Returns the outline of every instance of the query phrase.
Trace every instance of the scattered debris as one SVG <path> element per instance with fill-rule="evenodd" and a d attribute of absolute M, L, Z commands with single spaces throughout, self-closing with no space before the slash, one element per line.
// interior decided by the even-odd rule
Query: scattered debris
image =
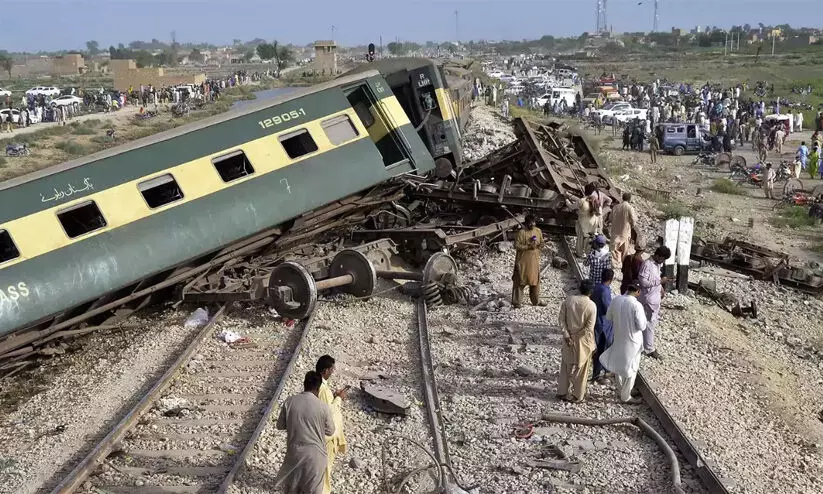
<path fill-rule="evenodd" d="M 408 410 L 411 406 L 411 402 L 403 396 L 396 392 L 390 389 L 370 383 L 361 382 L 361 389 L 365 394 L 366 400 L 372 408 L 381 413 L 392 414 L 405 416 Z"/>

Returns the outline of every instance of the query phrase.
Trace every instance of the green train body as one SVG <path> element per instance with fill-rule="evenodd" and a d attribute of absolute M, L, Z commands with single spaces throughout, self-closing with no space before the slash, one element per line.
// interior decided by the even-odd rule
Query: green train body
<path fill-rule="evenodd" d="M 377 72 L 369 71 L 235 110 L 0 184 L 0 336 L 45 324 L 58 314 L 88 305 L 101 297 L 201 257 L 276 225 L 405 173 L 426 174 L 434 168 L 434 161 L 386 83 Z"/>
<path fill-rule="evenodd" d="M 457 110 L 443 70 L 435 61 L 427 58 L 409 57 L 383 59 L 360 66 L 346 73 L 343 77 L 371 70 L 377 70 L 386 80 L 412 124 L 419 129 L 418 134 L 436 161 L 447 160 L 452 168 L 458 168 L 462 166 L 463 159 L 461 143 L 461 125 Z"/>

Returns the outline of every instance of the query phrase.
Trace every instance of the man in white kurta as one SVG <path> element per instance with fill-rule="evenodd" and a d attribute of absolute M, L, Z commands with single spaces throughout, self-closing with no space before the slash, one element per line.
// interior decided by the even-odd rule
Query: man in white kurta
<path fill-rule="evenodd" d="M 607 369 L 615 374 L 621 401 L 628 403 L 634 403 L 631 394 L 639 367 L 643 346 L 643 335 L 647 322 L 644 308 L 637 298 L 640 292 L 639 286 L 633 284 L 628 287 L 627 294 L 616 298 L 611 303 L 605 318 L 613 324 L 613 343 L 600 357 L 601 364 Z"/>

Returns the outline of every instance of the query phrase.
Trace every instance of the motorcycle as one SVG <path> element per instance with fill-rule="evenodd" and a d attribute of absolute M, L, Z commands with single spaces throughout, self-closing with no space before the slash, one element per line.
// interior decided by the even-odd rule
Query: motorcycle
<path fill-rule="evenodd" d="M 6 145 L 6 156 L 12 157 L 23 156 L 29 156 L 29 150 L 25 143 L 21 144 L 11 143 Z"/>
<path fill-rule="evenodd" d="M 717 155 L 714 153 L 701 153 L 692 161 L 692 166 L 698 165 L 709 168 L 716 168 L 717 164 Z"/>

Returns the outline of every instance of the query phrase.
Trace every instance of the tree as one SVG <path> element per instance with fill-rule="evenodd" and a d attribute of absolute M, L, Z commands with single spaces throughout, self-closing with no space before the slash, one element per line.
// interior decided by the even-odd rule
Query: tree
<path fill-rule="evenodd" d="M 275 57 L 276 53 L 276 48 L 274 44 L 262 43 L 257 46 L 256 50 L 258 54 L 262 60 L 271 60 Z"/>
<path fill-rule="evenodd" d="M 12 68 L 14 64 L 12 57 L 8 53 L 4 52 L 0 52 L 0 68 L 1 68 L 8 73 L 9 78 L 13 77 L 12 76 Z"/>
<path fill-rule="evenodd" d="M 200 63 L 204 62 L 205 58 L 203 54 L 196 48 L 194 49 L 193 49 L 189 55 L 189 59 L 191 62 Z"/>
<path fill-rule="evenodd" d="M 233 46 L 238 46 L 242 44 L 242 40 L 236 38 L 232 40 Z"/>
<path fill-rule="evenodd" d="M 272 43 L 274 54 L 274 59 L 276 66 L 276 77 L 280 77 L 281 70 L 286 67 L 289 63 L 294 61 L 295 57 L 293 52 L 290 47 L 283 45 L 279 45 L 277 39 Z"/>
<path fill-rule="evenodd" d="M 254 51 L 250 49 L 248 50 L 247 50 L 243 56 L 243 58 L 244 62 L 248 63 L 252 59 L 254 55 Z"/>
<path fill-rule="evenodd" d="M 86 47 L 89 54 L 91 56 L 97 55 L 100 51 L 99 44 L 96 40 L 91 40 L 86 42 Z"/>
<path fill-rule="evenodd" d="M 404 54 L 405 52 L 404 48 L 402 43 L 396 42 L 389 42 L 386 47 L 390 54 L 397 56 Z"/>

